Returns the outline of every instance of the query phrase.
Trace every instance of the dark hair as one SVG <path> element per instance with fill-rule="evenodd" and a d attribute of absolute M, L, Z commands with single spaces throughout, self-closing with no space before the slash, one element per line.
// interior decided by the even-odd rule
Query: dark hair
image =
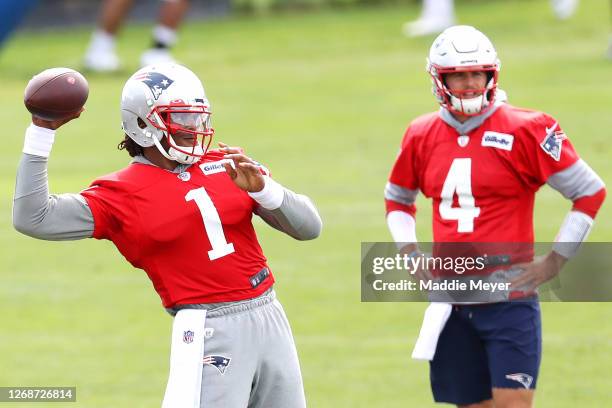
<path fill-rule="evenodd" d="M 144 154 L 143 148 L 139 145 L 132 139 L 126 134 L 123 139 L 116 147 L 120 150 L 127 150 L 128 154 L 132 157 Z"/>

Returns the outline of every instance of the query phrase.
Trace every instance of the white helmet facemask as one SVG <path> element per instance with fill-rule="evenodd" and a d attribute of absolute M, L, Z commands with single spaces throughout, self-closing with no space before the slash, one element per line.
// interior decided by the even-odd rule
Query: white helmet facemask
<path fill-rule="evenodd" d="M 454 109 L 459 112 L 469 115 L 478 114 L 489 104 L 485 97 L 485 94 L 482 95 L 471 98 L 459 98 L 453 95 L 450 95 L 451 104 Z"/>
<path fill-rule="evenodd" d="M 493 100 L 490 97 L 490 93 L 493 89 L 493 77 L 484 89 L 480 95 L 469 98 L 463 98 L 453 95 L 450 90 L 446 91 L 452 107 L 455 111 L 469 116 L 479 114 L 488 107 Z"/>

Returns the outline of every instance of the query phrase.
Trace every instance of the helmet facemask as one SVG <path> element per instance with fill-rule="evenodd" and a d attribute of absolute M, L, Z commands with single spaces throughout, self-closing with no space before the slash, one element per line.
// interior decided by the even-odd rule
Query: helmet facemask
<path fill-rule="evenodd" d="M 498 69 L 497 65 L 470 66 L 456 67 L 442 67 L 431 64 L 428 70 L 432 78 L 433 90 L 441 106 L 453 113 L 468 116 L 476 116 L 482 114 L 492 107 L 495 100 L 495 94 L 497 89 Z M 445 75 L 457 72 L 485 72 L 487 76 L 487 82 L 484 88 L 479 89 L 457 90 L 451 91 L 446 84 Z M 467 98 L 461 97 L 468 93 L 475 93 L 480 95 Z"/>
<path fill-rule="evenodd" d="M 206 105 L 193 105 L 186 104 L 182 102 L 155 106 L 147 116 L 149 123 L 156 128 L 162 131 L 169 147 L 167 151 L 156 138 L 153 139 L 158 150 L 167 158 L 183 164 L 193 164 L 206 154 L 212 140 L 214 130 L 211 126 L 210 111 Z M 176 143 L 179 141 L 188 143 Z"/>

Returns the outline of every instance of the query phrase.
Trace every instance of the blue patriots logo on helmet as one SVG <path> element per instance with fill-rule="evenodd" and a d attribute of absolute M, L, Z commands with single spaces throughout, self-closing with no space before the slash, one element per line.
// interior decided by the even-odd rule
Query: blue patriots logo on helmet
<path fill-rule="evenodd" d="M 164 90 L 166 90 L 174 81 L 166 76 L 160 73 L 156 72 L 145 72 L 134 77 L 133 79 L 140 80 L 149 87 L 152 93 L 155 100 L 157 100 Z"/>
<path fill-rule="evenodd" d="M 205 356 L 203 360 L 203 364 L 211 365 L 217 368 L 221 374 L 224 374 L 226 369 L 231 361 L 231 358 L 223 356 L 217 355 L 211 355 L 209 356 Z"/>
<path fill-rule="evenodd" d="M 554 160 L 559 161 L 560 159 L 562 147 L 562 142 L 567 138 L 565 134 L 560 130 L 556 130 L 559 124 L 555 122 L 550 128 L 546 127 L 546 136 L 540 145 L 544 151 L 554 159 Z"/>

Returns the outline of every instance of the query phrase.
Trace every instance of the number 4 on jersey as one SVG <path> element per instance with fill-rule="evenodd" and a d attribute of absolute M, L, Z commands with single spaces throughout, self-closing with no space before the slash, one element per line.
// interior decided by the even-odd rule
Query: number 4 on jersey
<path fill-rule="evenodd" d="M 471 178 L 471 158 L 458 158 L 453 161 L 444 183 L 441 194 L 441 201 L 439 207 L 440 217 L 445 220 L 458 220 L 457 232 L 462 233 L 471 233 L 474 229 L 474 219 L 480 215 L 480 208 L 475 206 L 475 200 L 472 193 Z M 453 207 L 453 200 L 455 193 L 458 197 L 458 201 L 459 207 Z"/>

